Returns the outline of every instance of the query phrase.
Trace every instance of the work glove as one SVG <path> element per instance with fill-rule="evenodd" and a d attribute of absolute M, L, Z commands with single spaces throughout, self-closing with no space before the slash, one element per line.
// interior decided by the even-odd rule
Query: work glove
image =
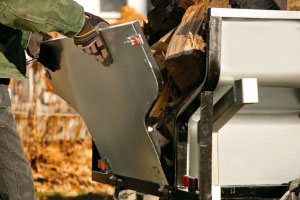
<path fill-rule="evenodd" d="M 103 66 L 108 66 L 113 63 L 112 62 L 112 58 L 99 31 L 99 29 L 107 27 L 109 25 L 106 21 L 99 17 L 89 13 L 85 13 L 85 22 L 81 30 L 74 38 L 74 42 L 77 47 L 82 50 L 86 53 L 95 57 L 95 59 L 99 61 L 105 65 Z"/>
<path fill-rule="evenodd" d="M 40 47 L 43 41 L 46 41 L 51 39 L 52 37 L 49 35 L 45 33 L 41 33 L 37 32 L 38 33 L 33 33 L 30 38 L 28 44 L 26 51 L 27 53 L 32 59 L 37 60 L 39 57 L 40 51 Z"/>
<path fill-rule="evenodd" d="M 297 179 L 293 181 L 290 184 L 289 189 L 286 193 L 280 200 L 300 200 L 299 191 L 300 193 L 300 179 Z"/>
<path fill-rule="evenodd" d="M 298 197 L 300 190 L 300 179 L 295 179 L 297 180 L 292 181 L 290 185 L 289 190 L 293 193 L 295 193 Z"/>

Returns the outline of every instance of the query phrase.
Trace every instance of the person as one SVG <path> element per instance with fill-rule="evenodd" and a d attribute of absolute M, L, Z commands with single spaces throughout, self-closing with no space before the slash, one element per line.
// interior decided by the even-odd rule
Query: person
<path fill-rule="evenodd" d="M 10 79 L 24 79 L 26 71 L 26 60 L 24 50 L 28 44 L 30 32 L 37 33 L 58 32 L 68 37 L 73 38 L 76 46 L 85 52 L 93 56 L 99 61 L 108 65 L 112 62 L 109 57 L 109 53 L 97 30 L 98 25 L 102 23 L 107 23 L 101 18 L 89 13 L 85 13 L 83 7 L 72 0 L 0 0 L 0 200 L 35 200 L 33 179 L 30 165 L 26 159 L 17 130 L 11 108 L 10 97 L 7 90 Z M 30 52 L 37 52 L 34 56 L 38 57 L 38 49 Z"/>

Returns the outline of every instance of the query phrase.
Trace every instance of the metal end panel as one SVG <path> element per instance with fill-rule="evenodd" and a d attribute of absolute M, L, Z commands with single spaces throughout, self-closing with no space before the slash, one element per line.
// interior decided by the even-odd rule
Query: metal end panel
<path fill-rule="evenodd" d="M 286 87 L 299 87 L 300 83 L 298 78 L 300 73 L 298 67 L 300 63 L 299 54 L 299 41 L 300 12 L 241 9 L 232 9 L 212 8 L 209 13 L 210 15 L 210 22 L 208 50 L 207 56 L 208 61 L 207 66 L 209 73 L 206 85 L 219 89 L 222 86 L 232 86 L 234 81 L 245 77 L 256 78 L 258 79 L 259 86 Z"/>
<path fill-rule="evenodd" d="M 59 70 L 50 73 L 51 81 L 57 93 L 77 111 L 78 111 L 86 123 L 88 128 L 103 159 L 107 159 L 114 174 L 156 183 L 163 185 L 168 185 L 167 181 L 158 156 L 146 129 L 145 116 L 160 92 L 161 79 L 158 73 L 158 68 L 153 58 L 139 25 L 135 22 L 119 26 L 112 27 L 101 30 L 103 36 L 111 52 L 114 62 L 110 67 L 105 67 L 90 56 L 86 55 L 75 47 L 71 39 L 64 39 L 56 40 L 45 43 L 43 48 L 51 49 L 55 51 L 54 53 L 59 61 Z M 129 40 L 132 36 L 141 38 L 140 44 Z"/>

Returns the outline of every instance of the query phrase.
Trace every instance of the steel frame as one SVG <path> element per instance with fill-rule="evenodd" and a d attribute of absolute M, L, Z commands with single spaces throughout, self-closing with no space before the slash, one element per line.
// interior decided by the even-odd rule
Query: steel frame
<path fill-rule="evenodd" d="M 220 76 L 221 45 L 221 34 L 222 18 L 250 18 L 255 19 L 259 18 L 270 19 L 300 19 L 299 12 L 276 11 L 276 16 L 273 11 L 259 10 L 237 10 L 231 13 L 231 9 L 220 9 L 214 8 L 209 11 L 210 18 L 208 24 L 208 28 L 209 34 L 207 34 L 208 48 L 207 46 L 206 77 L 204 84 L 199 87 L 204 91 L 199 94 L 200 90 L 195 96 L 200 96 L 201 112 L 201 119 L 198 124 L 199 166 L 199 192 L 190 192 L 181 190 L 177 185 L 177 163 L 175 158 L 175 178 L 174 185 L 167 188 L 162 188 L 157 184 L 147 182 L 126 177 L 116 176 L 110 177 L 106 174 L 99 172 L 98 168 L 93 166 L 93 180 L 100 182 L 105 183 L 119 187 L 123 189 L 130 189 L 147 194 L 157 195 L 162 199 L 178 199 L 182 200 L 187 199 L 192 200 L 197 199 L 204 200 L 208 200 L 212 199 L 211 189 L 212 185 L 211 175 L 212 173 L 212 132 L 218 130 L 235 114 L 246 104 L 251 103 L 258 103 L 254 101 L 249 102 L 237 100 L 238 93 L 237 86 L 244 80 L 241 80 L 223 96 L 215 106 L 213 106 L 213 93 L 208 91 L 212 91 L 217 87 Z M 287 185 L 279 185 L 277 186 L 233 186 L 221 188 L 222 199 L 246 199 L 253 198 L 257 199 L 276 198 L 280 198 L 287 189 Z M 178 137 L 175 132 L 174 145 L 174 157 L 177 159 Z M 179 111 L 179 115 L 184 111 L 195 98 Z M 93 162 L 96 162 L 99 158 L 93 156 Z M 243 89 L 239 88 L 240 92 Z M 94 155 L 98 154 L 94 152 Z"/>

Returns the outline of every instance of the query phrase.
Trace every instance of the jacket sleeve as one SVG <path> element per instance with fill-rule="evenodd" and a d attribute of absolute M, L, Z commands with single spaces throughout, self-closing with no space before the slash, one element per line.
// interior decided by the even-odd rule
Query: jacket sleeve
<path fill-rule="evenodd" d="M 82 6 L 72 0 L 0 0 L 0 23 L 10 27 L 22 30 L 34 32 L 58 32 L 69 37 L 75 36 L 80 30 L 84 23 L 85 18 L 84 15 L 84 10 Z"/>

